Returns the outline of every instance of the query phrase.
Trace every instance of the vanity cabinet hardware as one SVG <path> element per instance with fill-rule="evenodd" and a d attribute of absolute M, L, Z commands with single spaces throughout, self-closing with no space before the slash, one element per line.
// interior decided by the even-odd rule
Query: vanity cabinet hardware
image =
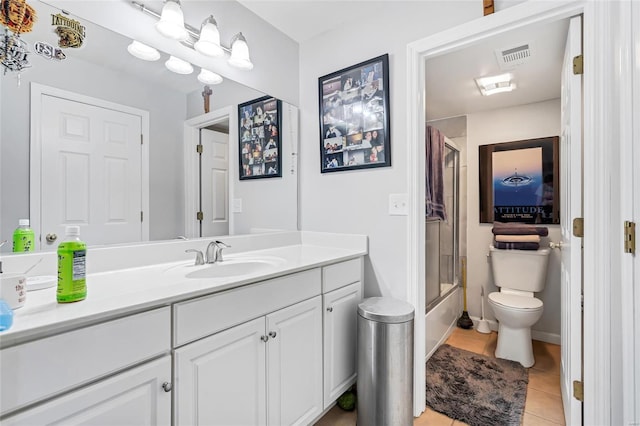
<path fill-rule="evenodd" d="M 269 338 L 270 337 L 263 335 L 262 335 L 260 339 L 262 340 L 260 341 L 267 342 Z"/>
<path fill-rule="evenodd" d="M 326 308 L 326 311 L 329 312 L 333 312 L 333 307 L 329 306 L 331 307 Z"/>
<path fill-rule="evenodd" d="M 269 337 L 274 338 L 276 337 L 277 333 L 274 331 L 272 331 L 268 333 Z"/>
<path fill-rule="evenodd" d="M 172 389 L 172 383 L 170 382 L 164 382 L 162 385 L 162 389 L 166 392 L 170 392 Z"/>
<path fill-rule="evenodd" d="M 46 236 L 46 240 L 48 243 L 52 243 L 56 241 L 57 237 L 58 236 L 54 233 L 50 234 L 47 234 Z"/>

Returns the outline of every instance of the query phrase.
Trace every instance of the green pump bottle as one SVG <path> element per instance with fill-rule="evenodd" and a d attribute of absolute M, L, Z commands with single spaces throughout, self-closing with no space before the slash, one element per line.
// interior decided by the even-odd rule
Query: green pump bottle
<path fill-rule="evenodd" d="M 57 253 L 58 257 L 58 276 L 57 299 L 58 303 L 76 302 L 85 299 L 87 294 L 86 285 L 86 244 L 80 240 L 79 236 L 80 232 L 79 226 L 66 226 L 66 238 L 58 247 Z"/>

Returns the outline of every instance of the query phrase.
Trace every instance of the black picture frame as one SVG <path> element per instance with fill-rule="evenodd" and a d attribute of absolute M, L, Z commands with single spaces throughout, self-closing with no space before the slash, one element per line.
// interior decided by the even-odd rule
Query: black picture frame
<path fill-rule="evenodd" d="M 559 136 L 483 145 L 479 146 L 480 210 L 480 223 L 505 222 L 516 222 L 536 224 L 560 224 L 560 207 L 559 190 L 560 186 L 559 161 Z"/>
<path fill-rule="evenodd" d="M 265 96 L 238 105 L 239 170 L 239 180 L 245 180 L 278 177 L 282 177 L 281 142 L 282 105 L 280 100 L 270 96 Z"/>
<path fill-rule="evenodd" d="M 391 166 L 389 90 L 389 64 L 388 53 L 319 78 L 320 143 L 321 173 Z"/>

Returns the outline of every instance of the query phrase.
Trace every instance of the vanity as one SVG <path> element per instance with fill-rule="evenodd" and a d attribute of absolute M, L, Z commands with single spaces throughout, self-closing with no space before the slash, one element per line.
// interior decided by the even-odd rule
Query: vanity
<path fill-rule="evenodd" d="M 26 305 L 15 312 L 13 328 L 0 334 L 0 419 L 4 425 L 55 423 L 193 425 L 313 424 L 355 381 L 357 303 L 361 302 L 363 287 L 363 258 L 367 253 L 367 237 L 294 231 L 229 237 L 223 238 L 232 248 L 225 250 L 223 263 L 197 266 L 186 249 L 204 250 L 210 238 L 98 249 L 89 252 L 87 300 L 63 306 L 55 303 L 55 287 L 28 293 Z M 22 267 L 17 262 L 40 262 L 34 272 L 47 270 L 56 262 L 52 253 L 38 253 L 5 262 L 5 269 Z"/>

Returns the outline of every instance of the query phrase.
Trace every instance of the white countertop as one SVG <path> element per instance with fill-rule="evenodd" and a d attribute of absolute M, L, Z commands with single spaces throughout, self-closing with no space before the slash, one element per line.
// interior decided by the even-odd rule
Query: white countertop
<path fill-rule="evenodd" d="M 303 243 L 304 239 L 298 244 L 229 254 L 224 256 L 226 260 L 243 259 L 278 259 L 265 271 L 224 278 L 187 278 L 185 273 L 209 266 L 195 266 L 192 259 L 96 273 L 87 275 L 87 297 L 83 301 L 59 305 L 56 300 L 56 287 L 28 292 L 25 306 L 14 311 L 13 327 L 0 333 L 0 348 L 10 346 L 126 315 L 225 290 L 268 279 L 365 255 L 367 251 L 365 238 L 364 244 L 329 247 Z"/>

